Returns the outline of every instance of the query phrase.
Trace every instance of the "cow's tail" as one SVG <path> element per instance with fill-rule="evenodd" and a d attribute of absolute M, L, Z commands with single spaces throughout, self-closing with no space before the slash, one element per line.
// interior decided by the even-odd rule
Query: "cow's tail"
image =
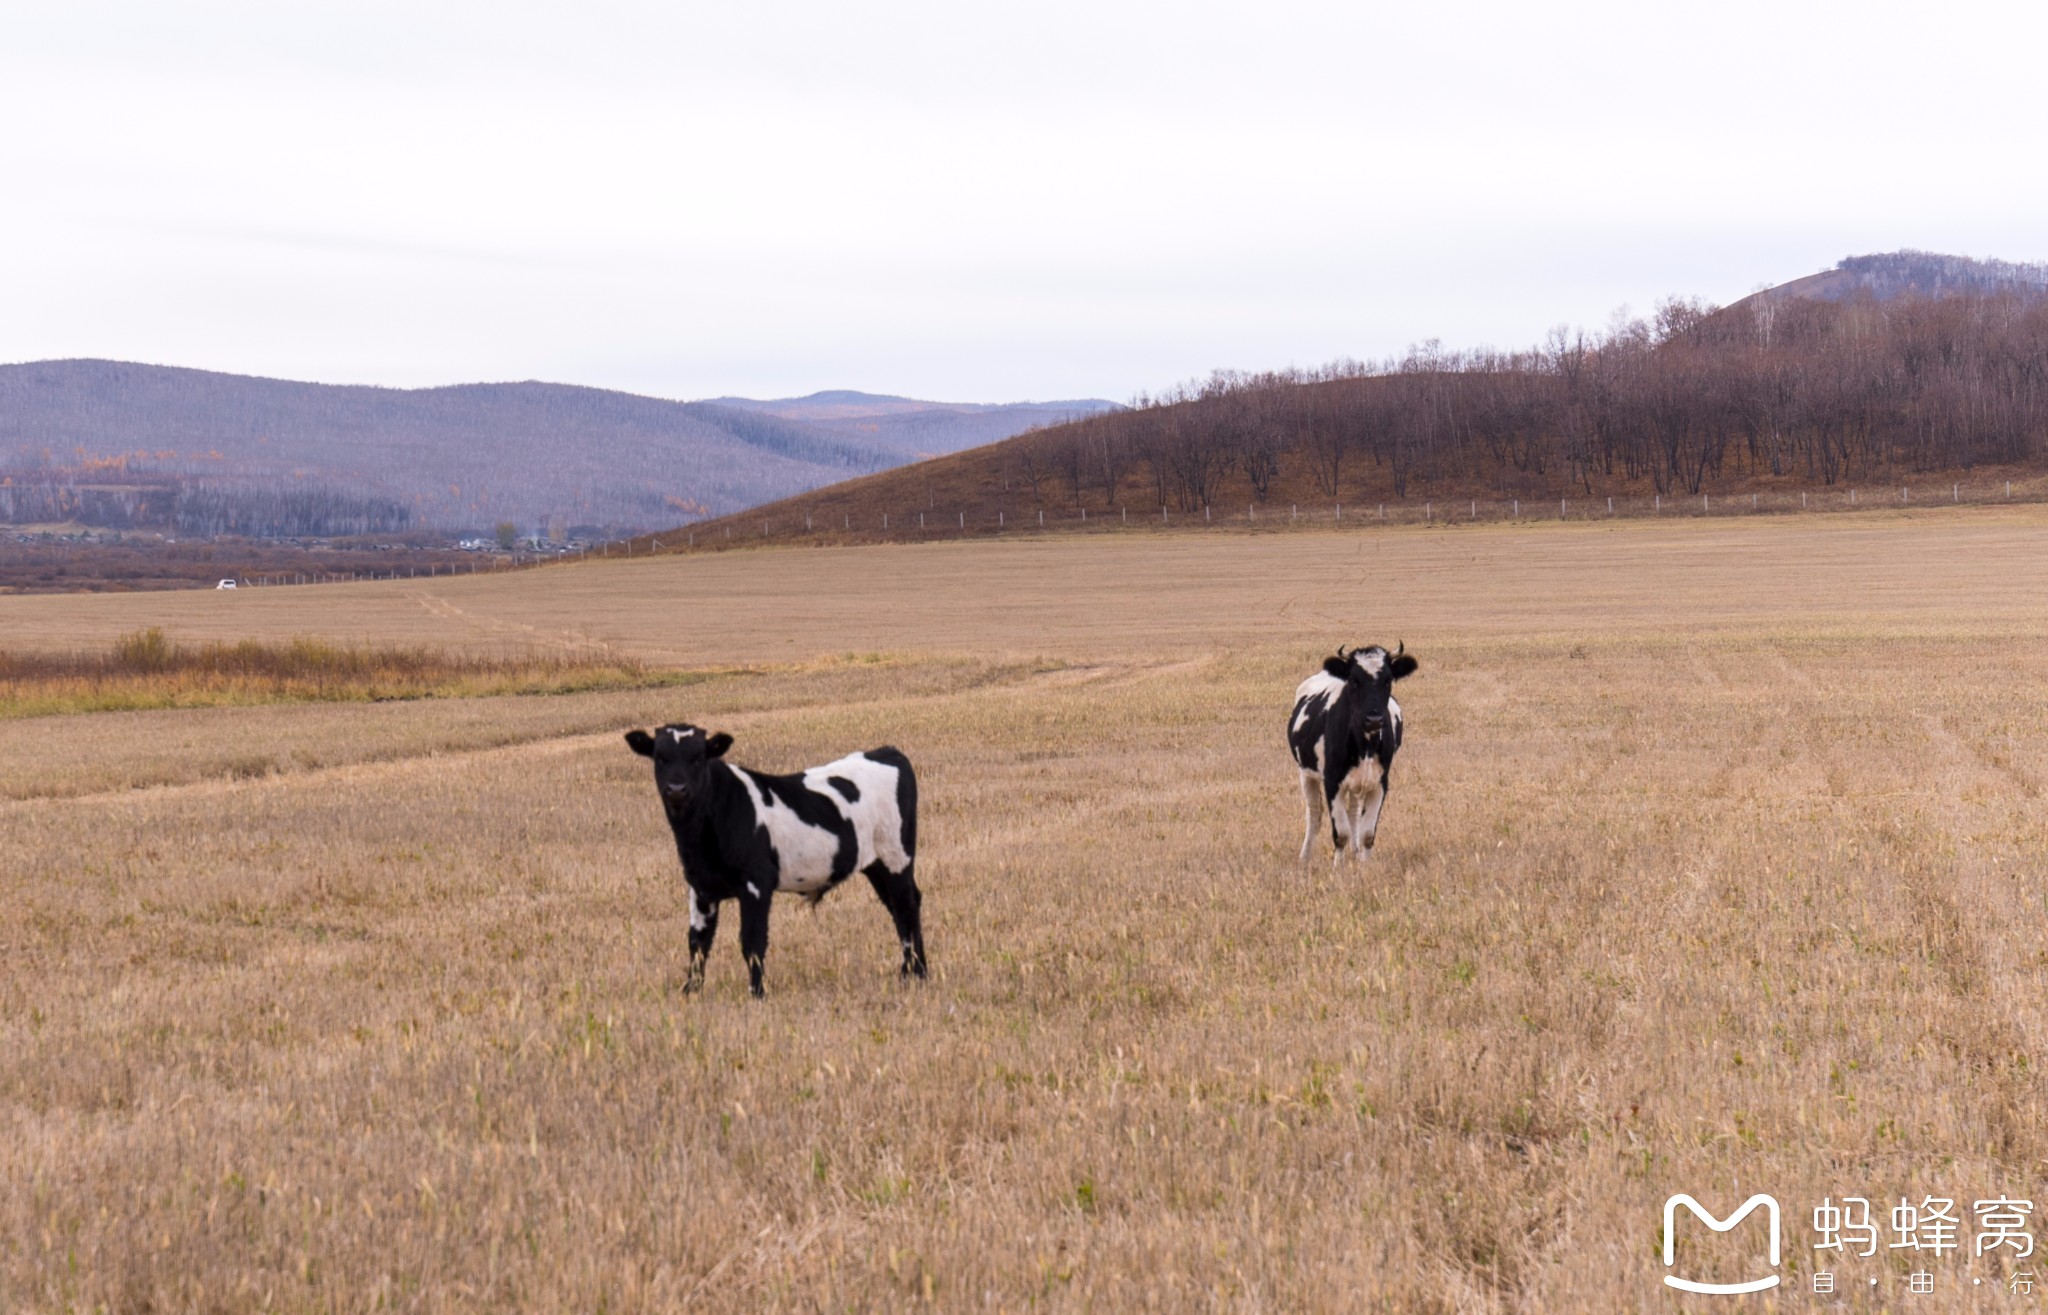
<path fill-rule="evenodd" d="M 896 790 L 901 829 L 901 843 L 906 856 L 914 863 L 917 851 L 917 814 L 918 796 L 916 776 L 909 758 L 894 746 L 884 746 L 867 751 L 866 755 L 869 759 L 895 768 L 898 773 Z"/>

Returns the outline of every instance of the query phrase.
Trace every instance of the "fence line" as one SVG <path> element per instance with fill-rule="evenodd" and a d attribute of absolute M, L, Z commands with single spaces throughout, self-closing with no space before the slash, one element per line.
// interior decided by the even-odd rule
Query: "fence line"
<path fill-rule="evenodd" d="M 1648 497 L 1602 495 L 1574 503 L 1569 496 L 1560 497 L 1553 513 L 1548 503 L 1532 504 L 1525 515 L 1523 500 L 1513 495 L 1494 501 L 1467 498 L 1466 517 L 1456 517 L 1454 502 L 1439 517 L 1432 498 L 1409 504 L 1376 503 L 1366 525 L 1503 523 L 1678 518 L 1699 519 L 1857 509 L 1873 505 L 1915 506 L 1928 501 L 1924 495 L 1916 502 L 1911 485 L 1899 485 L 1896 494 L 1865 500 L 1861 485 L 1798 492 L 1752 493 L 1745 503 L 1739 496 L 1715 504 L 1711 493 L 1702 493 L 1696 508 L 1679 501 L 1666 509 L 1661 492 Z M 964 509 L 932 523 L 922 509 L 917 514 L 917 533 L 924 537 L 960 537 L 1087 527 L 1093 532 L 1113 532 L 1133 525 L 1129 504 L 1118 504 L 1116 518 L 1091 517 L 1085 505 L 1064 514 L 1057 508 L 1035 507 L 1036 514 L 1011 527 L 1005 509 L 995 509 L 988 520 L 971 524 Z M 1159 505 L 1158 527 L 1185 531 L 1194 526 L 1274 527 L 1357 524 L 1360 516 L 1345 517 L 1343 503 L 1332 500 L 1326 519 L 1318 507 L 1286 503 L 1287 517 L 1279 517 L 1273 504 L 1244 503 L 1242 512 L 1201 504 L 1199 522 L 1188 507 L 1177 519 L 1170 504 Z M 483 571 L 528 570 L 597 558 L 635 555 L 635 540 L 628 539 L 541 558 L 483 558 Z M 419 578 L 417 568 L 364 572 L 266 572 L 243 579 L 251 587 Z M 1972 490 L 1971 505 L 2048 501 L 2048 487 L 2018 490 L 2007 480 Z M 779 530 L 772 518 L 758 520 L 761 540 L 801 540 L 816 534 L 816 513 L 806 512 Z M 696 550 L 697 531 L 686 530 L 684 544 L 648 537 L 640 556 Z M 891 513 L 882 512 L 875 534 L 908 534 L 908 529 L 892 529 Z M 479 562 L 448 565 L 447 575 L 478 574 Z M 1950 505 L 1964 504 L 1962 482 L 1951 482 Z M 863 534 L 847 511 L 841 515 L 843 533 Z M 732 541 L 732 524 L 726 523 L 721 541 Z M 438 565 L 430 565 L 426 579 L 443 574 Z"/>
<path fill-rule="evenodd" d="M 1394 525 L 1555 520 L 1642 519 L 1670 516 L 1694 519 L 1752 514 L 1859 509 L 1874 505 L 1861 486 L 1843 485 L 1829 490 L 1788 492 L 1752 492 L 1747 499 L 1702 493 L 1696 506 L 1677 500 L 1668 508 L 1661 493 L 1644 496 L 1597 495 L 1580 500 L 1560 496 L 1554 509 L 1511 495 L 1498 500 L 1466 499 L 1466 516 L 1456 517 L 1454 504 L 1439 516 L 1433 498 L 1405 504 L 1375 503 L 1366 522 Z M 1347 518 L 1345 503 L 1332 501 L 1327 512 L 1296 502 L 1283 504 L 1288 515 L 1278 518 L 1275 504 L 1238 504 L 1243 510 L 1223 509 L 1213 502 L 1188 505 L 1157 504 L 1157 526 L 1180 529 L 1196 524 L 1229 526 L 1342 525 L 1359 521 L 1356 513 Z M 987 511 L 979 522 L 971 522 L 963 509 L 934 523 L 920 510 L 917 528 L 925 537 L 1001 534 L 1021 528 L 1052 530 L 1103 526 L 1103 518 L 1084 505 L 1069 508 L 1028 507 L 1025 518 L 1012 527 L 1003 507 Z M 2015 491 L 2010 480 L 1972 490 L 1971 504 L 2043 500 L 2044 490 Z M 768 525 L 768 537 L 795 541 L 814 531 L 815 517 L 807 512 L 781 527 Z M 1145 524 L 1132 519 L 1130 504 L 1116 504 L 1111 528 Z M 1908 484 L 1899 488 L 1895 504 L 1920 505 Z M 863 534 L 848 511 L 841 513 L 842 531 Z M 890 513 L 878 513 L 879 532 L 894 533 Z M 1964 504 L 1961 482 L 1951 482 L 1951 504 Z"/>

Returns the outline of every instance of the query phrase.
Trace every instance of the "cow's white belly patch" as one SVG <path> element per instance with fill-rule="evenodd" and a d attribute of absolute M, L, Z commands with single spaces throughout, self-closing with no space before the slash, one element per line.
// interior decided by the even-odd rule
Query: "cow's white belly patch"
<path fill-rule="evenodd" d="M 892 871 L 902 871 L 910 861 L 902 842 L 902 823 L 897 793 L 899 771 L 894 767 L 857 754 L 805 770 L 802 779 L 806 789 L 833 803 L 852 826 L 856 845 L 852 872 L 859 872 L 879 859 Z M 810 825 L 781 802 L 770 803 L 754 780 L 742 771 L 741 776 L 761 823 L 765 825 L 780 862 L 777 890 L 809 895 L 829 886 L 839 851 L 839 835 L 833 830 Z M 850 799 L 831 780 L 835 777 L 852 785 L 858 798 Z"/>
<path fill-rule="evenodd" d="M 839 802 L 842 811 L 853 822 L 858 850 L 855 866 L 856 872 L 879 860 L 892 871 L 901 871 L 910 861 L 903 845 L 903 825 L 898 797 L 899 769 L 858 753 L 805 771 L 805 785 Z M 830 781 L 835 776 L 853 784 L 860 797 L 849 802 Z"/>
<path fill-rule="evenodd" d="M 740 776 L 753 805 L 758 825 L 765 826 L 779 863 L 778 890 L 809 894 L 829 883 L 839 847 L 839 837 L 831 830 L 810 825 L 778 800 L 771 802 L 750 775 L 741 771 Z"/>

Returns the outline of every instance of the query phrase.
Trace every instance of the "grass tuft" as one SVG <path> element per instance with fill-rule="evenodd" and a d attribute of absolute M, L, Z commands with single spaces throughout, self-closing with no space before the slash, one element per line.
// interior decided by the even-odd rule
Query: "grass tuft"
<path fill-rule="evenodd" d="M 91 712 L 309 702 L 351 702 L 584 692 L 657 686 L 691 679 L 608 651 L 573 653 L 529 652 L 498 656 L 458 654 L 426 646 L 346 645 L 304 636 L 276 642 L 249 640 L 181 645 L 155 626 L 120 636 L 106 652 L 28 653 L 0 651 L 0 718 Z"/>

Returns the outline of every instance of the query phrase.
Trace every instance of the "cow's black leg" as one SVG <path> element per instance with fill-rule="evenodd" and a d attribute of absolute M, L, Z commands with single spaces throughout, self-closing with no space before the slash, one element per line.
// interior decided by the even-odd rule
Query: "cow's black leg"
<path fill-rule="evenodd" d="M 1331 785 L 1330 780 L 1326 775 L 1323 785 L 1326 812 L 1331 828 L 1333 847 L 1333 864 L 1341 863 L 1346 853 L 1350 838 L 1347 828 L 1350 820 L 1348 802 L 1342 798 L 1340 789 Z M 1340 803 L 1346 805 L 1340 813 Z"/>
<path fill-rule="evenodd" d="M 879 860 L 863 869 L 881 901 L 891 914 L 902 949 L 901 976 L 924 978 L 928 974 L 921 928 L 921 894 L 914 880 L 914 862 L 906 866 L 901 873 L 893 872 Z"/>
<path fill-rule="evenodd" d="M 690 965 L 684 988 L 686 993 L 698 991 L 703 985 L 706 964 L 717 933 L 719 904 L 704 897 L 691 888 L 689 892 L 691 911 L 691 918 L 688 942 Z"/>
<path fill-rule="evenodd" d="M 764 895 L 743 895 L 739 897 L 741 919 L 740 944 L 749 973 L 750 991 L 757 998 L 764 995 L 763 977 L 768 941 L 768 925 L 770 896 Z"/>

